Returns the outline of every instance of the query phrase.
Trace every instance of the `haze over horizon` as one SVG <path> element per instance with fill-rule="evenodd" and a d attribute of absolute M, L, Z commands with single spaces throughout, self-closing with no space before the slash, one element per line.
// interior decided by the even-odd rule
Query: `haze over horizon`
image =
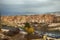
<path fill-rule="evenodd" d="M 1 8 L 0 6 L 1 10 L 1 15 L 18 15 L 31 14 L 39 14 L 44 13 L 55 12 L 60 11 L 60 0 L 1 0 L 1 4 L 0 2 Z"/>

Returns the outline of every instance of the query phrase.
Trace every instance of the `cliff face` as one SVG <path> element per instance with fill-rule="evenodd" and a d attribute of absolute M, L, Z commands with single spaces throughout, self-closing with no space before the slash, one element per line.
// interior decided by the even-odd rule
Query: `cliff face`
<path fill-rule="evenodd" d="M 43 15 L 32 15 L 20 16 L 1 16 L 1 19 L 2 23 L 13 25 L 16 25 L 22 23 L 28 22 L 32 22 L 45 23 L 52 23 L 56 17 L 55 15 L 45 14 Z M 60 18 L 60 17 L 58 18 L 59 20 Z"/>
<path fill-rule="evenodd" d="M 1 22 L 4 26 L 4 24 L 8 26 L 12 26 L 15 27 L 20 26 L 18 27 L 23 27 L 26 26 L 22 23 L 28 22 L 32 22 L 45 23 L 50 23 L 48 26 L 50 31 L 51 30 L 60 30 L 60 21 L 60 16 L 53 15 L 49 14 L 45 14 L 43 15 L 31 15 L 27 16 L 29 15 L 23 16 L 1 16 Z M 40 25 L 38 23 L 39 28 L 38 26 L 37 29 L 39 29 Z M 52 23 L 54 22 L 59 22 L 59 23 Z M 33 25 L 33 24 L 32 23 L 32 25 Z M 45 26 L 44 27 L 45 29 Z"/>

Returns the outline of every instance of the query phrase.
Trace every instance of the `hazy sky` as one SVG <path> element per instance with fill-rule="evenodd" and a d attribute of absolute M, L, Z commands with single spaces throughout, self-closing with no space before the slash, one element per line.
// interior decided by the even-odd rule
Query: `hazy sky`
<path fill-rule="evenodd" d="M 18 15 L 21 14 L 19 15 L 26 14 L 39 14 L 43 13 L 52 12 L 60 11 L 60 0 L 1 0 L 1 4 L 0 2 L 1 6 L 0 9 L 1 7 L 1 15 Z"/>

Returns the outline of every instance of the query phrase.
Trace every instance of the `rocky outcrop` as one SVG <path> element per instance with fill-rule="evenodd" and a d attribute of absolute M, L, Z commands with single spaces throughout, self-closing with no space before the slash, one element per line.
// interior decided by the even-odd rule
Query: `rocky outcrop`
<path fill-rule="evenodd" d="M 16 16 L 1 16 L 1 20 L 2 24 L 4 24 L 9 25 L 7 24 L 12 25 L 16 25 L 14 26 L 19 25 L 22 23 L 28 22 L 32 22 L 45 23 L 51 23 L 55 21 L 57 20 L 55 19 L 59 20 L 60 18 L 59 16 L 59 18 L 55 16 L 57 15 L 46 14 L 42 14 L 44 15 L 28 15 Z"/>

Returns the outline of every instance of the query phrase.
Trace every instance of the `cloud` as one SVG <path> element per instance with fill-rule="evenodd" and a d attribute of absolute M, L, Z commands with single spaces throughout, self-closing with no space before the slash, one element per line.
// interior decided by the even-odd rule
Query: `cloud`
<path fill-rule="evenodd" d="M 2 4 L 24 4 L 23 0 L 1 0 L 2 2 Z"/>
<path fill-rule="evenodd" d="M 4 14 L 7 15 L 7 14 L 11 15 L 14 14 L 19 14 L 24 13 L 22 14 L 26 13 L 24 14 L 28 13 L 30 14 L 32 12 L 35 13 L 40 13 L 53 12 L 60 11 L 60 0 L 2 0 L 2 5 L 3 3 L 2 10 L 2 14 L 6 13 Z M 9 14 L 9 13 L 10 13 L 12 14 Z M 29 12 L 30 12 L 30 13 L 29 13 Z"/>
<path fill-rule="evenodd" d="M 2 2 L 2 4 L 33 4 L 46 2 L 49 0 L 1 0 Z"/>

